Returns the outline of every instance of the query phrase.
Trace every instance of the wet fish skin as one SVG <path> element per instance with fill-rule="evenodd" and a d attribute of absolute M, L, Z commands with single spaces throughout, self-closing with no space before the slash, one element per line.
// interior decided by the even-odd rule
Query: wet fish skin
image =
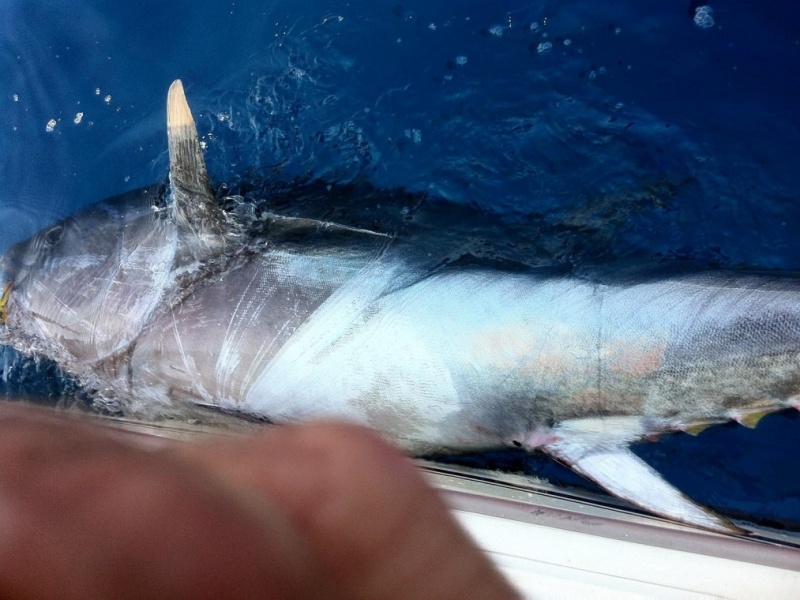
<path fill-rule="evenodd" d="M 240 227 L 217 208 L 182 87 L 172 84 L 169 101 L 172 204 L 166 209 L 154 188 L 92 206 L 6 251 L 2 265 L 14 286 L 7 303 L 6 338 L 19 349 L 44 353 L 93 387 L 111 389 L 134 414 L 153 414 L 184 402 L 205 403 L 278 422 L 326 416 L 344 418 L 373 426 L 411 452 L 472 450 L 513 444 L 545 451 L 615 494 L 660 515 L 716 531 L 739 532 L 735 526 L 686 499 L 632 453 L 627 445 L 649 435 L 765 413 L 797 404 L 800 345 L 800 285 L 792 278 L 714 273 L 618 280 L 492 270 L 475 266 L 433 267 L 414 243 L 314 220 L 280 218 L 257 252 Z"/>

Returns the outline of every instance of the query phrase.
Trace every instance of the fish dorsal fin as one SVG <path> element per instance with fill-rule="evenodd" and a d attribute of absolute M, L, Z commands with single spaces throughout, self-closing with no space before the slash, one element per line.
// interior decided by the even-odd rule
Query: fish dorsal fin
<path fill-rule="evenodd" d="M 212 190 L 201 148 L 196 126 L 185 96 L 181 80 L 175 80 L 169 88 L 167 104 L 167 122 L 170 168 L 170 180 L 173 196 L 173 214 L 176 222 L 182 230 L 191 234 L 196 238 L 191 242 L 199 248 L 209 250 L 223 245 L 227 227 L 224 213 L 218 204 Z"/>

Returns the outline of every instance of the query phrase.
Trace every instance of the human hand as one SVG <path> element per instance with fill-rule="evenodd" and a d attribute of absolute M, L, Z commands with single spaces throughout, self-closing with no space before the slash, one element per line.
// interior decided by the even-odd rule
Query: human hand
<path fill-rule="evenodd" d="M 371 432 L 347 424 L 325 423 L 269 428 L 253 436 L 192 443 L 144 438 L 44 411 L 7 404 L 0 407 L 0 597 L 119 598 L 150 596 L 184 598 L 262 597 L 269 598 L 515 598 L 515 593 L 455 522 L 436 493 L 428 487 L 412 463 Z"/>

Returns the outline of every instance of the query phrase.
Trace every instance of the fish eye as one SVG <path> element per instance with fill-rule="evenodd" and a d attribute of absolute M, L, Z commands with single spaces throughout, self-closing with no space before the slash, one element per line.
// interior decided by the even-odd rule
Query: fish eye
<path fill-rule="evenodd" d="M 44 239 L 46 243 L 50 246 L 54 246 L 59 243 L 62 237 L 63 233 L 63 226 L 57 225 L 47 230 L 44 234 Z"/>

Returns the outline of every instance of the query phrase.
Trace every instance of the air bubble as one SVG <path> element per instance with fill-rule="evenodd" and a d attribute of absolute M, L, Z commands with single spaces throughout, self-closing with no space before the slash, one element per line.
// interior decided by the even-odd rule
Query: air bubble
<path fill-rule="evenodd" d="M 552 43 L 548 41 L 549 42 L 545 42 L 538 44 L 537 49 L 537 53 L 545 53 L 551 50 L 553 45 Z"/>
<path fill-rule="evenodd" d="M 73 121 L 76 125 L 81 123 L 82 119 L 83 119 L 84 113 L 82 112 L 78 112 L 73 120 Z"/>
<path fill-rule="evenodd" d="M 695 8 L 694 23 L 701 28 L 711 28 L 716 24 L 713 16 L 713 9 L 707 5 L 706 5 Z"/>
<path fill-rule="evenodd" d="M 110 104 L 112 99 L 111 95 L 106 95 L 104 99 L 104 101 L 106 104 Z"/>
<path fill-rule="evenodd" d="M 456 57 L 455 61 L 457 65 L 464 65 L 466 64 L 468 60 L 467 56 L 461 55 Z"/>
<path fill-rule="evenodd" d="M 503 26 L 499 25 L 495 25 L 491 27 L 490 27 L 488 31 L 491 35 L 493 35 L 497 37 L 502 37 L 504 32 L 504 30 Z"/>
<path fill-rule="evenodd" d="M 57 124 L 57 122 L 55 119 L 51 119 L 47 122 L 46 127 L 46 132 L 50 133 L 53 132 Z"/>

